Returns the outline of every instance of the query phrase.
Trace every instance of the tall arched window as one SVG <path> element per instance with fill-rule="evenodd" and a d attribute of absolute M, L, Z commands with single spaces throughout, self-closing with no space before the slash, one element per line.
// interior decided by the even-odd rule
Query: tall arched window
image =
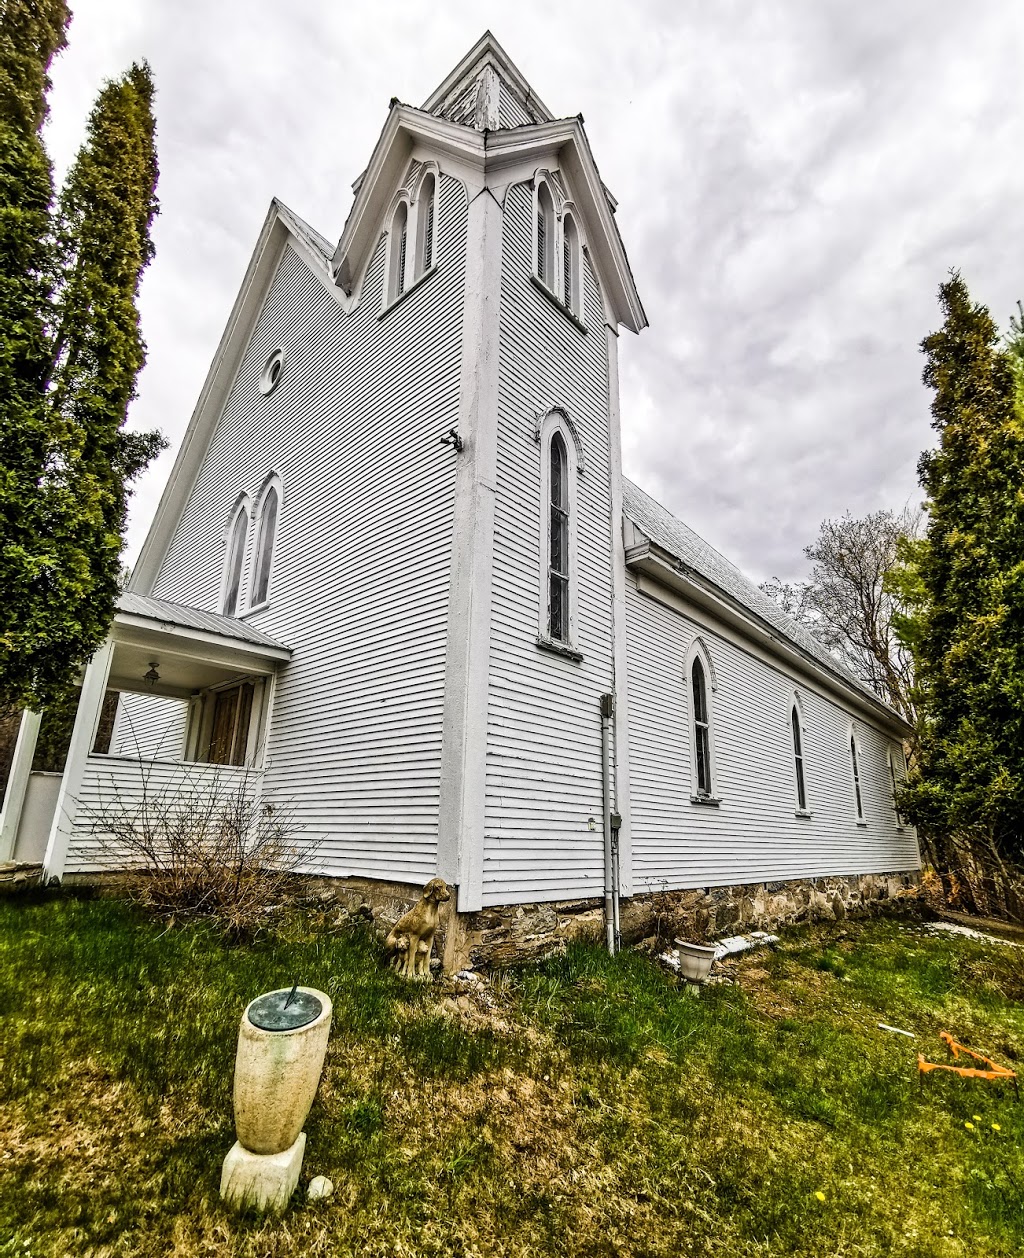
<path fill-rule="evenodd" d="M 435 176 L 429 172 L 421 182 L 417 199 L 417 239 L 416 276 L 421 275 L 433 265 L 435 248 L 434 238 L 435 234 L 435 207 L 437 186 Z"/>
<path fill-rule="evenodd" d="M 548 565 L 549 580 L 548 601 L 548 632 L 551 640 L 569 642 L 570 605 L 570 581 L 569 528 L 570 522 L 568 457 L 564 439 L 558 431 L 551 436 L 549 455 L 549 542 Z"/>
<path fill-rule="evenodd" d="M 850 740 L 850 750 L 856 812 L 857 821 L 863 821 L 863 809 L 859 767 L 858 749 L 855 736 L 851 731 Z"/>
<path fill-rule="evenodd" d="M 803 752 L 802 747 L 802 732 L 799 712 L 795 703 L 791 710 L 791 718 L 796 788 L 798 811 L 803 812 L 807 811 L 807 801 L 805 785 Z"/>
<path fill-rule="evenodd" d="M 691 671 L 692 711 L 694 747 L 694 783 L 697 797 L 710 797 L 712 793 L 710 718 L 705 670 L 699 655 L 693 659 Z"/>
<path fill-rule="evenodd" d="M 397 207 L 393 216 L 389 235 L 387 299 L 389 303 L 396 300 L 404 292 L 408 241 L 408 205 L 403 201 Z"/>
<path fill-rule="evenodd" d="M 271 484 L 264 493 L 259 506 L 254 572 L 251 599 L 251 605 L 256 606 L 266 602 L 269 594 L 269 588 L 279 507 L 279 493 L 275 485 Z"/>
<path fill-rule="evenodd" d="M 554 290 L 554 268 L 555 226 L 554 206 L 550 192 L 545 182 L 540 182 L 537 189 L 536 254 L 536 275 L 549 289 Z"/>
<path fill-rule="evenodd" d="M 250 517 L 243 502 L 238 506 L 230 529 L 225 563 L 222 608 L 223 615 L 234 616 L 238 608 L 241 577 Z"/>
<path fill-rule="evenodd" d="M 580 262 L 580 242 L 578 230 L 571 214 L 565 214 L 563 221 L 562 246 L 562 292 L 564 304 L 575 314 L 579 315 L 581 303 Z"/>
<path fill-rule="evenodd" d="M 896 770 L 897 754 L 894 750 L 890 749 L 888 756 L 888 760 L 892 786 L 892 793 L 893 805 L 897 826 L 903 827 L 903 819 L 897 804 L 897 794 L 899 783 Z M 902 752 L 899 754 L 902 760 Z"/>

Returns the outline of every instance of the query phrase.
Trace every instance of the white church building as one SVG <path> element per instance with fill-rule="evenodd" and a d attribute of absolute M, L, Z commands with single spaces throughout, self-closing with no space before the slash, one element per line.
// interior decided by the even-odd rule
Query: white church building
<path fill-rule="evenodd" d="M 67 767 L 58 777 L 30 772 L 38 716 L 24 717 L 0 831 L 0 859 L 38 860 L 52 879 L 96 870 L 96 805 L 181 778 L 199 786 L 241 776 L 268 801 L 279 800 L 317 843 L 317 871 L 407 893 L 436 875 L 453 884 L 460 916 L 530 905 L 534 920 L 563 921 L 543 906 L 601 906 L 614 890 L 626 901 L 696 889 L 743 888 L 763 900 L 787 886 L 846 888 L 905 881 L 920 863 L 916 836 L 895 811 L 893 788 L 903 775 L 905 723 L 714 549 L 621 474 L 618 334 L 647 326 L 615 217 L 579 117 L 555 118 L 488 32 L 419 109 L 394 100 L 336 246 L 276 201 L 272 204 L 138 563 L 106 641 L 87 666 Z"/>

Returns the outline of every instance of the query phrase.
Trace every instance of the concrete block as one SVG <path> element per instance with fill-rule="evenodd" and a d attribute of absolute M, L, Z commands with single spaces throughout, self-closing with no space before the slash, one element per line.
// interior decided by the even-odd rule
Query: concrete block
<path fill-rule="evenodd" d="M 227 1155 L 223 1165 L 219 1195 L 229 1204 L 237 1206 L 250 1205 L 262 1211 L 280 1213 L 285 1209 L 299 1181 L 307 1136 L 302 1131 L 289 1149 L 275 1154 L 255 1154 L 236 1142 Z"/>

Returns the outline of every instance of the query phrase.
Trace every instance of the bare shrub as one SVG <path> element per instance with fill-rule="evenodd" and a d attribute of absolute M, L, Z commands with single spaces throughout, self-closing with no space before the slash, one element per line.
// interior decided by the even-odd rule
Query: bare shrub
<path fill-rule="evenodd" d="M 210 918 L 234 941 L 252 940 L 267 923 L 270 910 L 285 898 L 299 871 L 309 873 L 318 844 L 298 837 L 293 810 L 272 804 L 259 796 L 257 774 L 219 773 L 215 766 L 179 764 L 172 780 L 153 783 L 150 767 L 140 763 L 140 782 L 125 790 L 113 777 L 101 803 L 85 809 L 96 858 L 103 868 L 117 872 L 131 900 L 153 914 L 171 920 Z"/>

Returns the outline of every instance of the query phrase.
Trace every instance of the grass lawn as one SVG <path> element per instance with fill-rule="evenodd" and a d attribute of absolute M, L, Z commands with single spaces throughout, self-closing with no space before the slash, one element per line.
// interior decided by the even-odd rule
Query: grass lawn
<path fill-rule="evenodd" d="M 1010 1256 L 1024 1251 L 1024 1109 L 1003 1086 L 932 1074 L 919 1091 L 915 1052 L 945 1060 L 939 1030 L 1012 1064 L 1024 1055 L 1024 950 L 928 936 L 913 926 L 880 920 L 792 932 L 776 952 L 749 954 L 733 965 L 735 984 L 710 987 L 694 1000 L 642 956 L 585 948 L 463 994 L 449 983 L 410 988 L 381 967 L 379 944 L 367 936 L 333 933 L 315 917 L 297 917 L 252 948 L 228 948 L 205 928 L 163 931 L 115 901 L 39 895 L 0 902 L 0 1255 L 188 1255 L 531 1256 L 828 1255 Z M 303 1180 L 326 1173 L 337 1186 L 332 1198 L 309 1204 L 301 1194 L 279 1221 L 239 1216 L 222 1208 L 217 1195 L 221 1161 L 232 1143 L 231 1078 L 238 1020 L 248 998 L 297 979 L 330 992 L 336 1008 L 326 1071 L 310 1120 Z M 915 1032 L 915 1042 L 877 1030 L 880 1020 Z"/>

